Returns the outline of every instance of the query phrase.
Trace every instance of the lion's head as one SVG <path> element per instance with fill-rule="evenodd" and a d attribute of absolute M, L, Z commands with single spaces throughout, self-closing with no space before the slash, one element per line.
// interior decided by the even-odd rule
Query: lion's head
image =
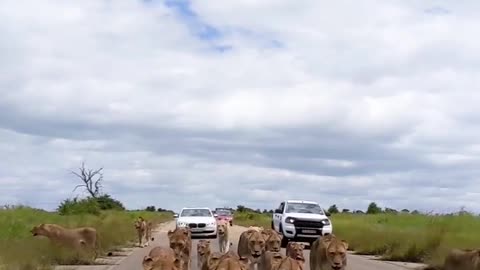
<path fill-rule="evenodd" d="M 149 256 L 145 256 L 142 262 L 143 269 L 146 270 L 183 270 L 183 264 L 181 259 L 174 258 L 164 257 L 153 258 Z"/>
<path fill-rule="evenodd" d="M 265 249 L 265 244 L 266 246 L 265 240 L 268 236 L 268 234 L 264 232 L 260 232 L 255 230 L 250 230 L 247 232 L 248 246 L 252 257 L 256 259 L 258 258 L 264 253 Z"/>
<path fill-rule="evenodd" d="M 225 235 L 226 231 L 228 230 L 228 226 L 227 223 L 223 222 L 219 222 L 217 225 L 217 228 L 218 234 L 222 236 Z"/>
<path fill-rule="evenodd" d="M 198 241 L 197 246 L 197 253 L 202 256 L 210 253 L 210 240 L 206 240 L 202 239 Z"/>
<path fill-rule="evenodd" d="M 33 227 L 30 231 L 31 232 L 33 236 L 44 236 L 49 237 L 56 229 L 55 225 L 51 224 L 45 224 L 43 223 Z"/>
<path fill-rule="evenodd" d="M 176 230 L 172 231 L 168 231 L 167 236 L 168 234 L 170 248 L 172 248 L 177 256 L 183 255 L 185 249 L 189 248 L 189 239 L 190 233 L 188 229 L 184 228 L 177 228 Z"/>
<path fill-rule="evenodd" d="M 224 254 L 220 252 L 212 252 L 207 258 L 206 263 L 208 267 L 208 269 L 215 269 L 218 265 L 219 264 L 221 259 Z"/>
<path fill-rule="evenodd" d="M 303 243 L 295 242 L 289 242 L 287 246 L 287 254 L 292 258 L 299 261 L 305 262 L 304 253 L 305 246 Z"/>
<path fill-rule="evenodd" d="M 340 240 L 334 237 L 332 237 L 330 241 L 326 242 L 326 256 L 332 270 L 343 270 L 346 268 L 347 260 L 347 254 L 348 244 L 345 240 Z"/>
<path fill-rule="evenodd" d="M 275 231 L 271 231 L 268 235 L 266 242 L 266 250 L 270 251 L 279 252 L 281 249 L 281 242 L 283 237 L 284 236 L 279 234 Z"/>

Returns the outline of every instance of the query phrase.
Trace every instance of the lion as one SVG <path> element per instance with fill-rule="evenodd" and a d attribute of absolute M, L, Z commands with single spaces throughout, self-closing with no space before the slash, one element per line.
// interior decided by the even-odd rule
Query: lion
<path fill-rule="evenodd" d="M 210 255 L 211 251 L 210 244 L 210 240 L 206 240 L 202 239 L 198 241 L 197 246 L 197 269 L 200 269 L 207 258 Z"/>
<path fill-rule="evenodd" d="M 248 257 L 250 264 L 250 268 L 252 268 L 260 262 L 261 257 L 265 251 L 266 239 L 269 236 L 264 231 L 260 232 L 255 230 L 247 230 L 242 233 L 239 238 L 237 252 L 240 257 Z"/>
<path fill-rule="evenodd" d="M 304 253 L 305 246 L 303 243 L 295 242 L 290 242 L 287 244 L 286 251 L 286 256 L 302 262 L 303 263 L 305 262 Z"/>
<path fill-rule="evenodd" d="M 224 222 L 219 222 L 217 225 L 217 229 L 219 245 L 219 250 L 224 253 L 228 252 L 230 247 L 229 234 L 229 227 L 228 223 L 223 221 Z"/>
<path fill-rule="evenodd" d="M 43 223 L 33 227 L 30 231 L 34 237 L 39 236 L 44 236 L 48 238 L 55 244 L 74 249 L 77 251 L 89 251 L 93 252 L 93 259 L 96 259 L 98 255 L 99 243 L 97 240 L 98 237 L 96 228 L 90 227 L 82 227 L 70 229 L 66 228 L 56 224 L 47 224 Z"/>
<path fill-rule="evenodd" d="M 179 227 L 173 231 L 169 230 L 167 234 L 169 239 L 169 246 L 174 250 L 176 258 L 183 261 L 183 270 L 189 270 L 191 261 L 190 256 L 192 247 L 191 232 L 188 228 Z"/>
<path fill-rule="evenodd" d="M 175 253 L 173 249 L 169 247 L 159 246 L 157 246 L 150 250 L 148 257 L 152 259 L 152 260 L 156 260 L 157 258 L 161 258 L 165 257 L 170 258 L 175 258 Z"/>
<path fill-rule="evenodd" d="M 144 257 L 142 263 L 143 269 L 146 270 L 183 270 L 183 264 L 182 259 L 180 259 L 176 258 L 173 252 L 171 253 L 167 251 L 166 252 L 159 256 L 152 257 L 150 254 Z"/>
<path fill-rule="evenodd" d="M 261 258 L 259 263 L 258 265 L 258 269 L 267 270 L 273 270 L 277 269 L 282 260 L 286 257 L 285 256 L 279 252 L 267 251 L 265 251 Z"/>
<path fill-rule="evenodd" d="M 343 240 L 339 240 L 335 235 L 331 235 L 324 237 L 320 237 L 314 241 L 311 245 L 310 252 L 310 270 L 342 270 L 346 269 L 347 263 L 347 255 L 348 243 Z"/>
<path fill-rule="evenodd" d="M 277 232 L 271 229 L 266 229 L 262 231 L 267 235 L 266 242 L 266 251 L 269 251 L 280 252 L 281 248 L 281 243 L 283 236 Z"/>
<path fill-rule="evenodd" d="M 290 257 L 285 257 L 279 264 L 275 270 L 303 270 L 303 263 L 302 263 L 299 261 Z"/>
<path fill-rule="evenodd" d="M 232 254 L 234 255 L 227 253 L 228 254 L 224 254 L 220 252 L 211 252 L 206 258 L 203 263 L 201 269 L 202 270 L 215 270 L 218 265 L 220 262 L 222 260 L 228 257 L 232 257 L 236 254 Z"/>
<path fill-rule="evenodd" d="M 135 228 L 137 232 L 139 241 L 139 246 L 142 247 L 147 247 L 149 244 L 149 240 L 154 241 L 154 237 L 152 237 L 152 231 L 153 223 L 145 220 L 144 218 L 140 216 L 134 223 Z M 142 242 L 145 237 L 145 244 L 142 245 Z"/>
<path fill-rule="evenodd" d="M 480 270 L 480 249 L 452 249 L 449 253 L 445 258 L 443 266 L 428 266 L 422 270 Z"/>
<path fill-rule="evenodd" d="M 223 256 L 216 267 L 215 270 L 247 270 L 249 267 L 249 262 L 248 258 L 244 257 L 228 256 Z"/>

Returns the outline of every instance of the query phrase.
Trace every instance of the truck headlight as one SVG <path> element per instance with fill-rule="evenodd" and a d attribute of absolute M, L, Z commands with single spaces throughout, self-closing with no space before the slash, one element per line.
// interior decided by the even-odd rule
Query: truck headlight
<path fill-rule="evenodd" d="M 285 220 L 286 223 L 293 224 L 295 221 L 295 219 L 290 217 L 287 217 Z"/>
<path fill-rule="evenodd" d="M 323 224 L 324 225 L 330 225 L 330 220 L 329 219 L 325 219 L 321 221 Z"/>

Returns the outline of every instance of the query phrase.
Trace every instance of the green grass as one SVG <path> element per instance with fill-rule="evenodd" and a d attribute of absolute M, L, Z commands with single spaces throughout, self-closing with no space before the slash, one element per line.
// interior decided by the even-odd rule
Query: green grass
<path fill-rule="evenodd" d="M 62 249 L 53 246 L 47 238 L 43 237 L 33 237 L 30 232 L 33 226 L 43 223 L 54 223 L 69 228 L 84 226 L 91 226 L 97 229 L 99 241 L 101 246 L 101 255 L 118 247 L 123 246 L 131 241 L 135 241 L 137 236 L 133 224 L 134 220 L 140 215 L 147 219 L 152 221 L 157 224 L 171 219 L 172 215 L 168 213 L 133 211 L 104 211 L 99 215 L 90 215 L 88 214 L 63 216 L 53 213 L 21 207 L 16 209 L 0 210 L 0 270 L 2 265 L 6 265 L 8 269 L 36 269 L 41 266 L 46 266 L 40 269 L 48 269 L 48 266 L 54 264 L 84 264 L 93 263 L 90 261 L 79 261 L 75 255 Z"/>
<path fill-rule="evenodd" d="M 352 250 L 360 254 L 379 255 L 386 260 L 392 260 L 414 262 L 422 262 L 435 265 L 441 263 L 449 250 L 453 248 L 477 248 L 480 241 L 480 232 L 476 229 L 480 227 L 480 217 L 468 215 L 454 216 L 435 216 L 400 214 L 359 215 L 353 214 L 336 214 L 331 216 L 334 234 L 348 242 Z M 255 225 L 270 228 L 272 214 L 240 213 L 235 213 L 234 223 L 243 226 Z"/>

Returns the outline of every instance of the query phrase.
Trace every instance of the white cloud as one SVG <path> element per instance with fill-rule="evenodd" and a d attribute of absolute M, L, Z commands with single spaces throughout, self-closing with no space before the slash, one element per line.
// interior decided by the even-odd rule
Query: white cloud
<path fill-rule="evenodd" d="M 277 206 L 279 198 L 290 197 L 320 200 L 325 207 L 333 203 L 346 208 L 364 207 L 373 200 L 390 207 L 428 209 L 451 209 L 463 205 L 476 209 L 478 196 L 467 192 L 478 187 L 480 172 L 477 168 L 478 138 L 478 72 L 480 40 L 474 34 L 480 23 L 476 11 L 479 4 L 452 4 L 446 1 L 403 2 L 369 1 L 304 1 L 300 3 L 289 1 L 190 1 L 193 15 L 185 13 L 187 1 L 176 2 L 185 12 L 156 1 L 87 1 L 68 3 L 52 0 L 41 3 L 26 1 L 5 1 L 0 9 L 0 183 L 9 189 L 0 190 L 0 203 L 23 202 L 50 208 L 69 195 L 77 180 L 68 172 L 85 160 L 92 167 L 105 166 L 105 188 L 132 208 L 154 204 L 163 207 L 180 208 L 187 200 L 190 205 L 242 204 L 260 208 Z M 448 199 L 461 195 L 464 201 Z M 214 28 L 218 33 L 204 34 Z"/>

